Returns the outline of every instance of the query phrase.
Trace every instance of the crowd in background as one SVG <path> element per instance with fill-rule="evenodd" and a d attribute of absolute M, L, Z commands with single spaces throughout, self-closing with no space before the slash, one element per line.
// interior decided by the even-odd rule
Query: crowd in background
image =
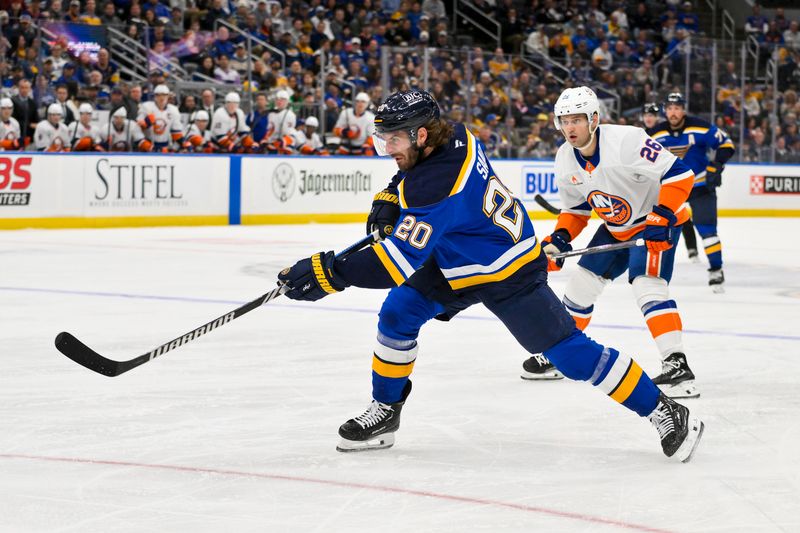
<path fill-rule="evenodd" d="M 322 145 L 348 137 L 337 124 L 344 110 L 354 107 L 356 94 L 365 93 L 372 108 L 383 99 L 382 73 L 389 91 L 421 87 L 426 82 L 448 118 L 468 123 L 494 156 L 550 158 L 563 140 L 552 125 L 552 105 L 565 86 L 589 85 L 601 95 L 618 97 L 618 114 L 610 107 L 604 119 L 621 123 L 638 123 L 643 105 L 683 87 L 683 43 L 703 36 L 703 26 L 692 2 L 676 0 L 629 2 L 594 0 L 472 0 L 479 10 L 500 23 L 501 39 L 497 48 L 463 39 L 464 33 L 479 40 L 477 32 L 452 33 L 451 7 L 442 0 L 283 0 L 189 0 L 177 6 L 155 0 L 0 0 L 0 88 L 11 100 L 22 131 L 21 148 L 54 102 L 62 106 L 65 125 L 79 118 L 78 108 L 83 101 L 110 116 L 123 106 L 127 117 L 144 128 L 139 106 L 154 98 L 155 87 L 172 82 L 169 64 L 163 58 L 173 58 L 199 81 L 213 79 L 242 95 L 260 102 L 258 111 L 266 113 L 280 91 L 287 93 L 299 127 L 310 116 L 323 120 Z M 712 94 L 707 70 L 695 69 L 689 82 L 689 111 L 716 123 L 738 141 L 740 120 L 744 119 L 744 146 L 738 147 L 743 161 L 766 161 L 774 145 L 776 161 L 800 161 L 800 135 L 798 131 L 800 72 L 800 33 L 797 20 L 788 20 L 780 9 L 768 19 L 756 4 L 742 31 L 759 43 L 762 67 L 777 49 L 777 95 L 767 77 L 756 75 L 743 86 L 736 60 L 723 61 L 716 93 Z M 107 49 L 70 56 L 65 41 L 44 39 L 37 29 L 56 21 L 115 27 L 153 51 L 150 77 L 136 82 L 126 79 Z M 191 127 L 198 109 L 219 105 L 228 90 L 169 96 L 179 110 L 184 130 Z M 222 18 L 257 39 L 248 47 L 242 35 L 214 23 Z M 389 46 L 409 47 L 384 59 L 389 72 L 381 72 L 382 55 Z M 254 144 L 261 146 L 261 129 L 253 128 Z M 776 100 L 778 124 L 768 122 Z M 432 47 L 425 73 L 424 47 Z M 693 54 L 702 56 L 703 48 L 695 46 Z M 710 116 L 712 98 L 717 112 Z"/>

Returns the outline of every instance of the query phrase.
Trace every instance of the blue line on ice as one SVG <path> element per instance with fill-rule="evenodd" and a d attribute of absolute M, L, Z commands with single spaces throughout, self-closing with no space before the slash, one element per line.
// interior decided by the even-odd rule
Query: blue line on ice
<path fill-rule="evenodd" d="M 141 294 L 70 290 L 21 287 L 10 287 L 0 286 L 0 291 L 75 295 L 84 296 L 170 301 L 192 303 L 223 304 L 238 306 L 244 305 L 245 301 L 177 296 L 145 295 Z M 684 329 L 683 332 L 689 334 L 717 335 L 761 339 L 796 341 L 800 341 L 800 336 L 788 335 L 777 335 L 756 333 L 704 330 Z M 327 306 L 316 304 L 288 304 L 270 303 L 269 307 L 296 308 L 300 305 L 304 307 L 332 311 L 377 314 L 378 309 L 369 309 Z M 605 329 L 645 331 L 647 327 L 607 324 L 591 323 L 592 329 Z M 495 317 L 458 315 L 457 319 L 489 321 L 496 320 Z"/>

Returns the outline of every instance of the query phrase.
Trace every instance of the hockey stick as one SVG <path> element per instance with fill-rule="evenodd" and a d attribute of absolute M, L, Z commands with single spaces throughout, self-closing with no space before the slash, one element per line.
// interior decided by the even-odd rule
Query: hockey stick
<path fill-rule="evenodd" d="M 55 345 L 60 352 L 77 363 L 95 372 L 112 377 L 117 376 L 141 365 L 176 348 L 184 345 L 279 297 L 288 289 L 284 286 L 279 286 L 258 298 L 187 333 L 161 345 L 142 355 L 126 361 L 114 361 L 103 356 L 94 351 L 68 332 L 61 332 L 56 336 Z M 336 257 L 341 259 L 346 257 L 368 245 L 375 243 L 379 240 L 379 234 L 377 230 L 338 253 Z"/>
<path fill-rule="evenodd" d="M 569 251 L 552 255 L 549 259 L 558 259 L 576 256 L 596 254 L 639 246 L 643 246 L 645 243 L 643 237 L 635 240 L 602 245 Z"/>
<path fill-rule="evenodd" d="M 547 211 L 555 215 L 559 215 L 561 211 L 560 209 L 554 206 L 550 203 L 541 195 L 537 193 L 534 197 L 534 201 Z"/>

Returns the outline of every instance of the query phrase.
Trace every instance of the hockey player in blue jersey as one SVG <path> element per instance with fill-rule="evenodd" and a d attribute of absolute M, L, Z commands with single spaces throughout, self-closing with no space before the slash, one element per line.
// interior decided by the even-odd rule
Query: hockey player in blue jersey
<path fill-rule="evenodd" d="M 377 341 L 372 362 L 373 399 L 366 411 L 341 425 L 339 451 L 357 451 L 390 447 L 399 426 L 401 410 L 411 390 L 410 376 L 418 353 L 417 338 L 421 326 L 434 317 L 446 319 L 474 304 L 482 303 L 505 324 L 521 345 L 531 353 L 544 353 L 569 378 L 588 381 L 625 407 L 650 420 L 657 429 L 665 455 L 688 462 L 702 435 L 704 424 L 685 407 L 664 396 L 634 360 L 616 349 L 598 344 L 576 328 L 572 319 L 547 284 L 547 261 L 525 209 L 496 176 L 480 142 L 461 124 L 450 124 L 440 118 L 438 106 L 431 95 L 423 91 L 409 91 L 392 94 L 376 111 L 375 151 L 393 157 L 400 171 L 395 181 L 400 211 L 392 232 L 381 242 L 339 261 L 332 252 L 320 252 L 279 273 L 279 281 L 288 285 L 287 297 L 312 302 L 351 286 L 391 289 L 379 313 Z M 654 242 L 668 239 L 669 227 L 655 226 L 646 236 Z"/>
<path fill-rule="evenodd" d="M 722 174 L 725 164 L 735 153 L 734 145 L 726 133 L 715 126 L 699 118 L 686 115 L 685 100 L 680 93 L 670 93 L 662 106 L 667 120 L 660 123 L 648 130 L 648 134 L 685 162 L 695 174 L 695 183 L 688 200 L 692 210 L 692 217 L 694 224 L 702 238 L 704 249 L 709 262 L 709 284 L 714 292 L 723 292 L 724 275 L 720 240 L 717 230 L 717 201 L 716 188 L 721 185 Z M 715 150 L 714 161 L 709 161 L 707 153 L 711 150 Z"/>

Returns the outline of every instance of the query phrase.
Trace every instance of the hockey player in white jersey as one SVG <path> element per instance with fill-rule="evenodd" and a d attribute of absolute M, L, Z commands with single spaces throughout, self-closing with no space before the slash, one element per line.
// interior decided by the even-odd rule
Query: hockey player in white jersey
<path fill-rule="evenodd" d="M 295 144 L 299 149 L 300 153 L 306 155 L 331 155 L 325 146 L 317 132 L 319 125 L 318 119 L 312 115 L 304 120 L 306 121 L 296 131 L 294 136 L 295 140 Z"/>
<path fill-rule="evenodd" d="M 100 130 L 97 126 L 92 123 L 93 108 L 91 104 L 85 102 L 79 105 L 79 120 L 73 122 L 67 126 L 70 138 L 70 146 L 72 151 L 88 151 L 103 150 L 101 143 L 102 142 Z"/>
<path fill-rule="evenodd" d="M 169 88 L 164 84 L 155 86 L 154 93 L 154 101 L 142 103 L 139 107 L 137 120 L 146 138 L 152 142 L 154 151 L 167 152 L 172 151 L 174 147 L 182 145 L 183 125 L 180 119 L 180 112 L 176 106 L 168 103 L 169 95 Z"/>
<path fill-rule="evenodd" d="M 357 94 L 354 108 L 344 108 L 340 114 L 333 130 L 334 134 L 340 137 L 341 143 L 337 151 L 339 155 L 374 155 L 374 150 L 372 144 L 372 135 L 374 131 L 374 114 L 368 110 L 370 99 L 367 93 L 362 92 Z"/>
<path fill-rule="evenodd" d="M 148 152 L 152 151 L 153 146 L 152 142 L 145 138 L 144 134 L 137 122 L 127 118 L 127 111 L 125 107 L 120 107 L 113 112 L 109 122 L 102 129 L 104 137 L 102 146 L 106 151 L 121 152 L 131 152 L 133 151 Z"/>
<path fill-rule="evenodd" d="M 253 141 L 250 135 L 250 129 L 246 122 L 244 114 L 240 107 L 240 96 L 234 92 L 229 92 L 225 98 L 224 106 L 215 110 L 211 123 L 211 133 L 214 143 L 220 147 L 220 151 L 229 152 L 243 152 L 252 151 Z"/>
<path fill-rule="evenodd" d="M 189 127 L 188 127 L 184 136 L 184 142 L 182 147 L 182 151 L 187 152 L 196 152 L 213 153 L 217 147 L 213 141 L 211 133 L 208 128 L 209 122 L 209 114 L 204 110 L 199 110 L 192 115 Z"/>
<path fill-rule="evenodd" d="M 18 121 L 12 116 L 13 110 L 13 101 L 9 98 L 2 98 L 0 101 L 0 151 L 20 150 L 21 131 Z"/>
<path fill-rule="evenodd" d="M 289 106 L 289 95 L 287 91 L 283 90 L 278 90 L 275 96 L 275 107 L 268 115 L 268 124 L 267 133 L 261 142 L 262 150 L 273 153 L 290 154 L 295 153 L 294 140 L 297 120 L 294 112 Z"/>
<path fill-rule="evenodd" d="M 555 174 L 563 207 L 553 233 L 542 240 L 543 249 L 548 256 L 570 250 L 570 243 L 586 226 L 593 210 L 603 221 L 588 246 L 595 246 L 643 238 L 646 245 L 582 257 L 566 288 L 563 302 L 579 329 L 586 329 L 591 318 L 595 302 L 607 284 L 627 271 L 636 300 L 662 357 L 662 374 L 652 380 L 669 396 L 679 398 L 698 397 L 699 393 L 684 353 L 681 321 L 675 301 L 670 298 L 668 284 L 672 275 L 676 242 L 680 235 L 680 227 L 689 217 L 684 205 L 693 184 L 694 174 L 683 162 L 647 135 L 643 129 L 630 126 L 599 125 L 599 104 L 595 93 L 587 87 L 565 89 L 555 104 L 555 126 L 568 141 L 558 149 L 555 161 Z M 549 362 L 540 357 L 527 360 L 523 366 L 529 378 L 546 373 Z M 564 262 L 550 259 L 550 270 L 559 270 Z"/>
<path fill-rule="evenodd" d="M 65 152 L 70 150 L 70 136 L 66 125 L 62 122 L 63 114 L 63 110 L 59 104 L 53 103 L 47 108 L 47 119 L 39 122 L 35 130 L 34 137 L 35 146 L 38 151 L 57 152 Z"/>

